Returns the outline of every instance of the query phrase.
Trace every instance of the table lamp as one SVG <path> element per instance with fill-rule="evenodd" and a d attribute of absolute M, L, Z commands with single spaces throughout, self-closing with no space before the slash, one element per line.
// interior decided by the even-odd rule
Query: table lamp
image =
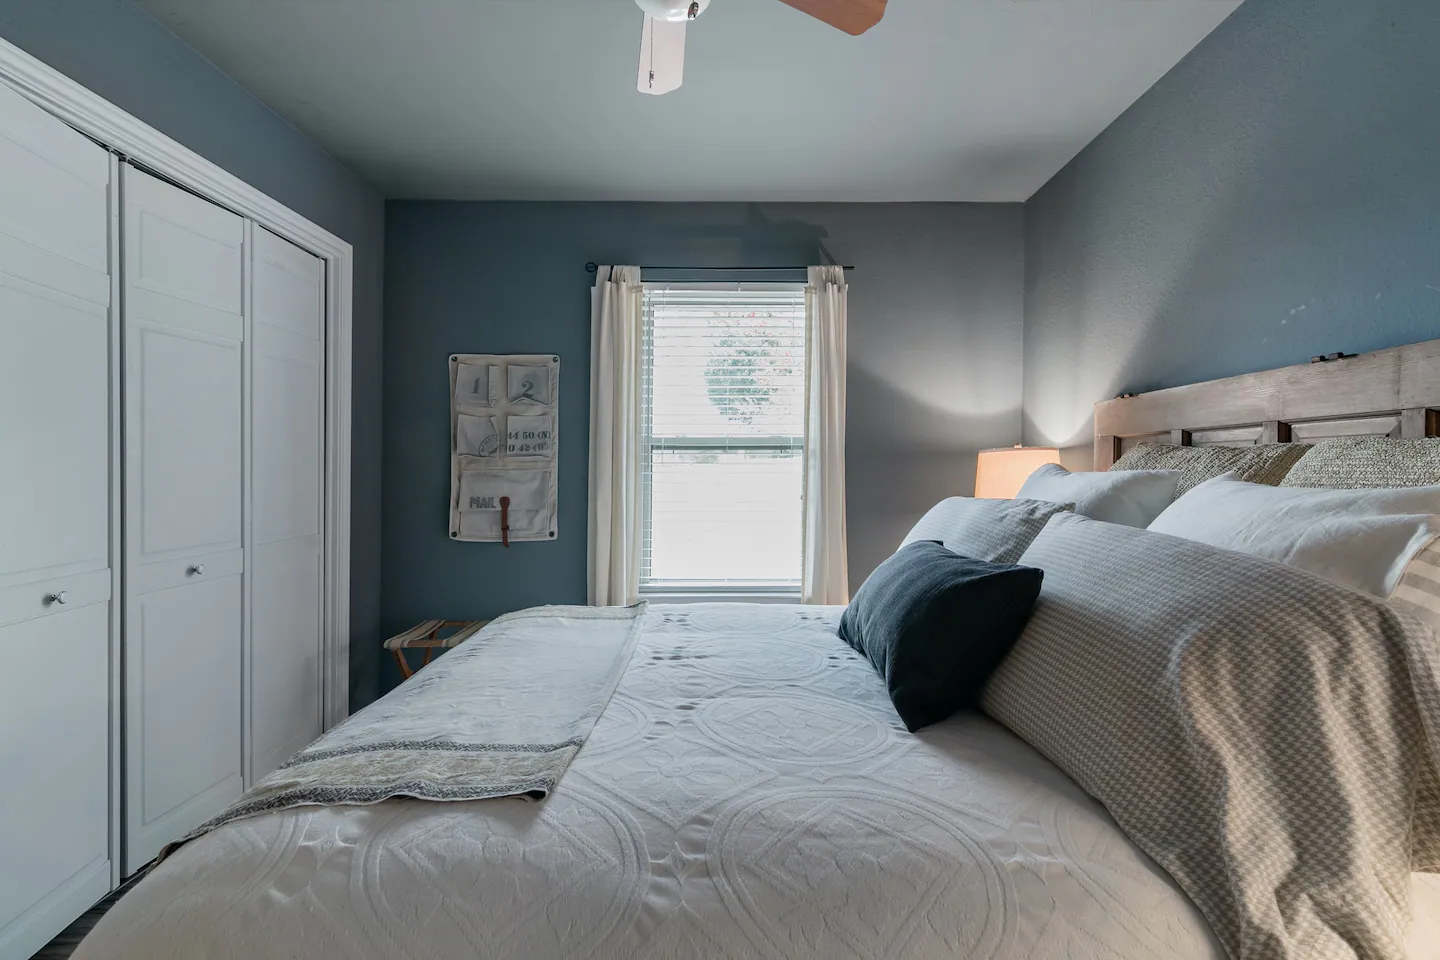
<path fill-rule="evenodd" d="M 1026 447 L 1018 445 L 1012 447 L 981 450 L 978 455 L 976 475 L 975 498 L 1010 499 L 1015 497 L 1025 481 L 1035 469 L 1044 464 L 1059 463 L 1059 450 L 1054 447 Z"/>

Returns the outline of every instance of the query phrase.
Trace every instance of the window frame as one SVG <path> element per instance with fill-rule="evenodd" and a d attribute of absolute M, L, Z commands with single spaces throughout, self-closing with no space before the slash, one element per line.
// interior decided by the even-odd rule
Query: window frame
<path fill-rule="evenodd" d="M 640 598 L 668 603 L 734 601 L 773 603 L 797 603 L 801 600 L 803 568 L 794 581 L 668 581 L 647 584 L 646 575 L 650 567 L 649 532 L 652 526 L 653 453 L 658 450 L 706 452 L 795 449 L 800 451 L 802 485 L 800 506 L 803 539 L 807 447 L 804 421 L 800 436 L 758 436 L 747 438 L 702 437 L 669 437 L 659 444 L 654 443 L 652 395 L 649 388 L 653 366 L 653 317 L 650 307 L 651 290 L 738 292 L 757 288 L 772 292 L 795 292 L 803 303 L 805 283 L 792 281 L 680 282 L 662 280 L 642 282 L 641 415 L 639 446 L 642 539 L 638 590 Z M 808 385 L 808 329 L 805 330 L 805 380 Z"/>

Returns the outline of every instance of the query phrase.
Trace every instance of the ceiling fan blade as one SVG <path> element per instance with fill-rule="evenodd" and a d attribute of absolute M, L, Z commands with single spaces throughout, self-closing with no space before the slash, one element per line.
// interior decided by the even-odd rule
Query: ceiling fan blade
<path fill-rule="evenodd" d="M 682 85 L 686 32 L 686 23 L 657 20 L 647 16 L 643 24 L 637 87 L 640 92 L 656 95 L 672 92 Z"/>
<path fill-rule="evenodd" d="M 863 34 L 881 20 L 885 12 L 887 0 L 780 0 L 790 6 L 852 35 Z"/>

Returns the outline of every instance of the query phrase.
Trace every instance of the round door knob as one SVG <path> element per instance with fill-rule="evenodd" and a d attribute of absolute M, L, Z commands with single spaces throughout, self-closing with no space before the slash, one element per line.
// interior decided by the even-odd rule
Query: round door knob
<path fill-rule="evenodd" d="M 57 592 L 49 594 L 45 597 L 45 603 L 50 604 L 64 605 L 67 601 L 67 591 L 62 590 Z"/>
<path fill-rule="evenodd" d="M 202 563 L 190 566 L 188 572 L 194 575 L 203 575 L 205 571 L 205 565 Z"/>

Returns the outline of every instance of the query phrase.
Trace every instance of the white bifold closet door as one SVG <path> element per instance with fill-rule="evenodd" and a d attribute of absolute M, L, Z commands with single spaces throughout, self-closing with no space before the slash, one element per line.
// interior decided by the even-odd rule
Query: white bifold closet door
<path fill-rule="evenodd" d="M 325 357 L 324 328 L 324 261 L 257 226 L 252 243 L 252 319 L 249 344 L 252 450 L 249 573 L 251 596 L 251 643 L 249 697 L 251 782 L 262 777 L 323 732 L 321 675 L 323 487 Z"/>
<path fill-rule="evenodd" d="M 123 165 L 124 502 L 125 526 L 125 873 L 133 872 L 154 857 L 161 847 L 222 810 L 242 792 L 242 583 L 245 569 L 242 515 L 243 444 L 244 220 L 218 206 L 127 165 Z"/>
<path fill-rule="evenodd" d="M 111 403 L 111 158 L 107 152 L 0 84 L 0 416 L 0 906 L 0 958 L 27 958 L 110 889 L 111 600 L 112 596 Z"/>

